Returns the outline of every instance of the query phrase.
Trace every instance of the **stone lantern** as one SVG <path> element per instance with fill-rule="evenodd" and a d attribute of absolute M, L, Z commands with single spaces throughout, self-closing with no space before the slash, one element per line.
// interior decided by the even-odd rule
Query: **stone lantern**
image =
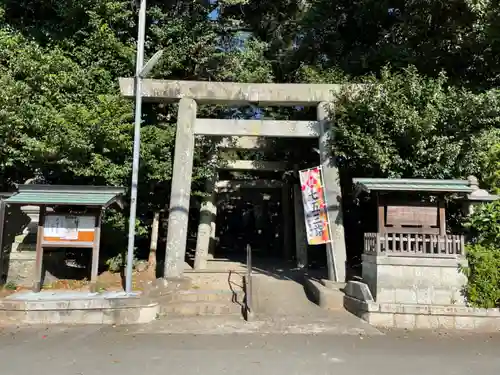
<path fill-rule="evenodd" d="M 492 202 L 500 198 L 499 196 L 490 194 L 489 192 L 484 189 L 480 189 L 478 181 L 475 176 L 469 176 L 467 180 L 469 184 L 473 191 L 466 196 L 463 207 L 465 215 L 467 216 L 471 215 L 474 211 L 475 207 L 481 204 L 488 203 Z"/>

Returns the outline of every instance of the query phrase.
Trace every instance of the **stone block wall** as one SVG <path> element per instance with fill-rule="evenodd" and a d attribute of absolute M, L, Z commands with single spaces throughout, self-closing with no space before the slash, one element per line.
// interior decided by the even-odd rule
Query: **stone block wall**
<path fill-rule="evenodd" d="M 344 298 L 344 307 L 349 311 L 376 327 L 387 328 L 412 329 L 420 329 L 467 330 L 481 332 L 498 332 L 500 329 L 500 309 L 483 309 L 464 306 L 436 305 L 427 305 L 396 303 L 377 303 L 369 300 L 357 298 L 347 294 Z M 365 285 L 360 282 L 360 286 Z"/>
<path fill-rule="evenodd" d="M 463 295 L 463 289 L 468 279 L 460 272 L 460 266 L 466 265 L 466 260 L 461 258 L 400 257 L 371 255 L 363 254 L 362 274 L 363 280 L 369 288 L 376 303 L 392 303 L 434 305 L 465 305 L 465 299 Z"/>

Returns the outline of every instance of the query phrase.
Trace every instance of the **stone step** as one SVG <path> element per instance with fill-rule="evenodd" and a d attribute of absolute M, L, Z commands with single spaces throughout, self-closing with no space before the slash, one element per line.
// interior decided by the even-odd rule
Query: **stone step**
<path fill-rule="evenodd" d="M 190 290 L 193 281 L 189 278 L 178 278 L 174 279 L 167 280 L 163 279 L 158 279 L 144 286 L 144 294 L 154 299 L 160 299 L 164 297 L 180 291 L 186 290 Z"/>
<path fill-rule="evenodd" d="M 243 284 L 243 280 L 242 282 L 243 275 L 232 272 L 223 272 L 218 272 L 214 273 L 208 272 L 200 272 L 188 274 L 187 275 L 192 281 L 192 288 L 189 289 L 192 290 L 214 290 L 226 291 L 228 292 L 242 290 Z"/>
<path fill-rule="evenodd" d="M 329 310 L 344 310 L 344 291 L 345 283 L 337 283 L 326 281 L 320 282 L 312 278 L 306 277 L 304 279 L 304 287 L 309 298 L 312 301 L 324 309 Z"/>
<path fill-rule="evenodd" d="M 242 306 L 237 303 L 225 302 L 227 303 L 219 302 L 175 302 L 177 303 L 161 304 L 159 313 L 160 317 L 169 317 L 192 316 L 221 315 L 242 315 Z"/>
<path fill-rule="evenodd" d="M 175 303 L 186 302 L 223 302 L 230 303 L 232 302 L 243 303 L 244 299 L 244 293 L 240 291 L 211 290 L 183 290 L 167 295 L 161 297 L 161 304 Z"/>

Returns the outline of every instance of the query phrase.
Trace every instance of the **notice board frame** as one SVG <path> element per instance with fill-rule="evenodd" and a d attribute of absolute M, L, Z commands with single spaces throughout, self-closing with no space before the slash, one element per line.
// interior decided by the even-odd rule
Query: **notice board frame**
<path fill-rule="evenodd" d="M 32 289 L 35 292 L 40 292 L 42 288 L 43 256 L 45 249 L 64 248 L 91 249 L 92 254 L 89 290 L 93 293 L 97 292 L 97 283 L 99 267 L 99 258 L 101 227 L 103 214 L 110 205 L 116 204 L 123 209 L 123 203 L 121 198 L 126 189 L 119 187 L 94 186 L 54 185 L 34 185 L 18 185 L 18 191 L 6 200 L 6 204 L 17 204 L 23 206 L 39 206 L 39 217 L 37 231 L 35 266 L 35 276 Z M 60 216 L 93 217 L 93 237 L 91 241 L 79 241 L 79 235 L 78 224 L 76 228 L 77 238 L 62 240 L 57 237 L 47 240 L 44 236 L 46 220 L 52 216 Z M 51 207 L 53 212 L 48 212 Z"/>

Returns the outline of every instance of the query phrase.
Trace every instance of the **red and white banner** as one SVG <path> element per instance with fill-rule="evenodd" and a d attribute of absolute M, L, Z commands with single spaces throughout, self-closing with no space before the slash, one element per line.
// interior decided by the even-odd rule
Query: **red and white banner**
<path fill-rule="evenodd" d="M 299 172 L 304 209 L 304 213 L 308 244 L 313 245 L 317 245 L 326 243 L 330 241 L 329 234 L 327 209 L 325 199 L 322 178 L 321 167 L 310 168 Z"/>

